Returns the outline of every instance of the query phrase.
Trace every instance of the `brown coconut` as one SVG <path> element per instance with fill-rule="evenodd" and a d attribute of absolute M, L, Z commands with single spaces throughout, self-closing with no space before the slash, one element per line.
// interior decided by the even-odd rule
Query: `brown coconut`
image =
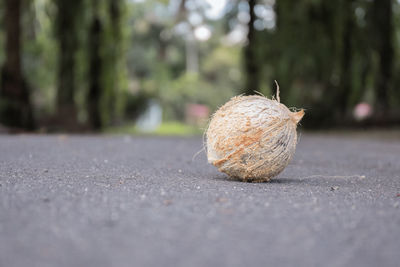
<path fill-rule="evenodd" d="M 297 142 L 297 136 L 296 129 L 297 125 L 304 115 L 304 109 L 297 112 L 292 112 L 284 105 L 279 102 L 279 87 L 278 90 L 278 100 L 272 100 L 258 95 L 234 97 L 215 112 L 206 131 L 207 156 L 210 163 L 217 167 L 220 171 L 225 173 L 232 177 L 245 181 L 259 182 L 268 181 L 273 177 L 279 174 L 289 163 L 294 153 Z"/>

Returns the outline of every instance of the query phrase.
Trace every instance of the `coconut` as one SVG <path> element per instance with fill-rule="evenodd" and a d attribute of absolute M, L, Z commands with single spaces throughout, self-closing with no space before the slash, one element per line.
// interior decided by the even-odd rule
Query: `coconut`
<path fill-rule="evenodd" d="M 258 182 L 263 182 L 268 181 L 280 173 L 289 163 L 294 153 L 297 142 L 297 136 L 296 129 L 297 125 L 304 115 L 304 109 L 297 112 L 292 112 L 284 105 L 280 103 L 279 96 L 279 88 L 278 86 L 277 100 L 271 100 L 265 97 L 259 95 L 245 96 L 238 96 L 234 97 L 215 112 L 212 117 L 208 128 L 206 132 L 207 160 L 221 171 L 232 177 L 245 181 Z"/>

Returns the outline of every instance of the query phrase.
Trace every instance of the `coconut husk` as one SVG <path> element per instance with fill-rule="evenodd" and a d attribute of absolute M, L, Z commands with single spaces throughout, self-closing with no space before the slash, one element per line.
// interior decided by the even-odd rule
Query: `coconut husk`
<path fill-rule="evenodd" d="M 265 97 L 256 95 L 250 96 L 237 96 L 233 98 L 215 112 L 212 117 L 206 133 L 207 156 L 210 163 L 217 167 L 220 171 L 240 180 L 257 182 L 268 181 L 280 173 L 289 163 L 294 153 L 297 142 L 297 136 L 296 129 L 297 125 L 304 115 L 304 109 L 297 112 L 292 112 L 284 105 L 280 103 L 278 86 L 277 95 L 277 100 L 271 100 Z"/>

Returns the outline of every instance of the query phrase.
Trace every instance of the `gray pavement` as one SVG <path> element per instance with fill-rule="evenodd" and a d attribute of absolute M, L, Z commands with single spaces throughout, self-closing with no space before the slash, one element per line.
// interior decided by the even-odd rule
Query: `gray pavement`
<path fill-rule="evenodd" d="M 201 138 L 171 138 L 112 136 L 0 136 L 0 267 L 30 266 L 233 266 L 400 266 L 400 137 L 359 136 L 302 134 L 293 162 L 273 182 L 257 184 L 232 181 L 208 164 L 203 152 L 192 161 L 192 157 L 202 146 Z"/>

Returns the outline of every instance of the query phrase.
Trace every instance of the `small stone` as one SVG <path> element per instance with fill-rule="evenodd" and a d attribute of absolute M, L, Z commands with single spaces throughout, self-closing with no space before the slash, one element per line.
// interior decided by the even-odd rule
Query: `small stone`
<path fill-rule="evenodd" d="M 168 199 L 167 199 L 163 201 L 163 204 L 167 206 L 171 205 L 173 203 L 172 200 Z"/>
<path fill-rule="evenodd" d="M 219 203 L 224 203 L 228 202 L 228 199 L 223 197 L 219 197 L 215 200 Z"/>

